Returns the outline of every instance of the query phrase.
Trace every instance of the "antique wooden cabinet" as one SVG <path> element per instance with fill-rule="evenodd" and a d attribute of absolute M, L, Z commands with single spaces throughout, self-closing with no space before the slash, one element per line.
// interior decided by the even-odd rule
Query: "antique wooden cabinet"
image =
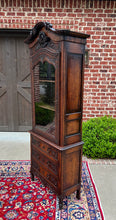
<path fill-rule="evenodd" d="M 83 144 L 82 139 L 82 120 L 83 98 L 83 86 L 84 70 L 83 72 L 86 38 L 90 36 L 88 35 L 67 30 L 56 30 L 52 28 L 52 25 L 46 22 L 38 22 L 32 30 L 29 36 L 25 41 L 25 43 L 29 44 L 31 61 L 32 91 L 32 110 L 33 127 L 31 132 L 31 175 L 33 180 L 35 175 L 39 177 L 45 185 L 49 185 L 55 192 L 58 195 L 59 199 L 60 208 L 62 208 L 62 202 L 64 197 L 77 190 L 77 198 L 80 197 L 81 173 L 82 159 L 82 148 Z"/>

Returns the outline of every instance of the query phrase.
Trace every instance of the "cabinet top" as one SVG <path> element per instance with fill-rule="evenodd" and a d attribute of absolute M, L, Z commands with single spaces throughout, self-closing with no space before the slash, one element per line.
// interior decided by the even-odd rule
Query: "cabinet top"
<path fill-rule="evenodd" d="M 51 26 L 53 25 L 48 22 L 38 22 L 30 32 L 30 35 L 25 39 L 25 43 L 29 44 L 33 42 L 40 33 L 42 31 L 48 33 L 49 36 L 50 33 L 56 35 L 54 36 L 59 36 L 59 38 L 55 38 L 58 40 L 62 40 L 66 38 L 64 37 L 69 37 L 82 38 L 86 39 L 86 38 L 90 37 L 90 35 L 82 33 L 72 31 L 65 29 L 55 29 Z"/>

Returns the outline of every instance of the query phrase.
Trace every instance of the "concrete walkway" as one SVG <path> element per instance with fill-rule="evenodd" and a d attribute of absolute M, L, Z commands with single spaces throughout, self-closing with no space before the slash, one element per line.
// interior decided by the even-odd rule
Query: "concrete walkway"
<path fill-rule="evenodd" d="M 103 210 L 105 218 L 105 220 L 116 220 L 116 160 L 89 160 L 83 156 L 83 160 L 87 160 L 88 161 L 92 176 L 96 186 L 101 203 Z M 0 160 L 30 160 L 30 134 L 26 132 L 0 132 Z"/>
<path fill-rule="evenodd" d="M 0 160 L 30 160 L 30 134 L 27 132 L 0 132 Z"/>

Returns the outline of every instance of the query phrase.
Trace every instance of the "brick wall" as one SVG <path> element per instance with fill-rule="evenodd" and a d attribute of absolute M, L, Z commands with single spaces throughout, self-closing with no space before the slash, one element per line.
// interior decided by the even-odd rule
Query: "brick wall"
<path fill-rule="evenodd" d="M 116 1 L 114 0 L 55 0 L 0 0 L 0 28 L 32 28 L 37 21 L 48 21 L 53 24 L 53 28 L 60 28 L 69 29 L 89 34 L 92 36 L 87 40 L 87 45 L 89 49 L 89 66 L 85 68 L 84 95 L 84 110 L 83 119 L 85 120 L 91 117 L 96 117 L 104 115 L 111 115 L 116 118 Z"/>

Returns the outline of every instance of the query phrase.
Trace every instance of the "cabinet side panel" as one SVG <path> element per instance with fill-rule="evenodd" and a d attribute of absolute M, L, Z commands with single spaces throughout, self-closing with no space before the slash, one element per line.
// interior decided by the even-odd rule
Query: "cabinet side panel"
<path fill-rule="evenodd" d="M 63 158 L 63 181 L 64 179 L 63 184 L 63 189 L 66 190 L 79 184 L 80 178 L 80 150 L 75 150 L 77 151 L 73 150 L 75 151 L 72 150 L 72 152 L 66 151 Z"/>
<path fill-rule="evenodd" d="M 66 113 L 71 113 L 80 111 L 81 105 L 80 97 L 81 95 L 81 82 L 82 58 L 82 54 L 78 54 L 68 53 L 67 56 L 67 96 L 66 109 Z"/>

